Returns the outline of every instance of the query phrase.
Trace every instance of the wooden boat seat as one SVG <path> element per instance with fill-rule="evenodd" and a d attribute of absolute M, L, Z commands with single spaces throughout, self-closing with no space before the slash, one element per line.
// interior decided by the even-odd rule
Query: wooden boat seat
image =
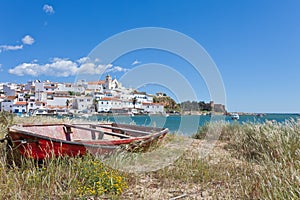
<path fill-rule="evenodd" d="M 67 141 L 71 141 L 71 134 L 73 133 L 71 129 L 72 128 L 68 126 L 64 126 L 63 128 L 66 138 Z"/>
<path fill-rule="evenodd" d="M 65 132 L 67 141 L 71 141 L 71 138 L 70 134 L 73 133 L 71 129 L 72 128 L 86 130 L 91 131 L 91 136 L 92 140 L 96 140 L 96 132 L 97 134 L 98 132 L 98 137 L 97 139 L 100 140 L 104 139 L 104 135 L 108 135 L 117 137 L 122 139 L 125 138 L 130 138 L 132 137 L 124 134 L 122 134 L 113 132 L 109 132 L 103 131 L 98 129 L 97 131 L 96 127 L 98 126 L 94 125 L 89 126 L 92 128 L 85 127 L 78 125 L 65 124 L 64 130 Z M 69 138 L 70 140 L 68 140 Z"/>

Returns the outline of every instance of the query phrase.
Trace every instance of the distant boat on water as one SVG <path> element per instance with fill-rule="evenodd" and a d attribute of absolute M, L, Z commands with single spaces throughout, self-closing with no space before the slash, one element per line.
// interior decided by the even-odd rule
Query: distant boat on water
<path fill-rule="evenodd" d="M 255 116 L 260 117 L 264 117 L 266 115 L 262 113 L 260 113 Z"/>
<path fill-rule="evenodd" d="M 40 109 L 35 110 L 32 115 L 35 116 L 50 116 L 54 115 L 54 113 L 50 113 L 48 109 L 44 108 L 40 108 Z"/>
<path fill-rule="evenodd" d="M 231 115 L 231 119 L 234 120 L 239 120 L 239 115 L 236 113 L 232 114 Z"/>

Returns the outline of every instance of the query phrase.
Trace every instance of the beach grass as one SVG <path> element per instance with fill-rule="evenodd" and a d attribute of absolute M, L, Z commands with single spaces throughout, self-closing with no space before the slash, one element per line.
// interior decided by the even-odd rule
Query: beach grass
<path fill-rule="evenodd" d="M 300 199 L 300 124 L 296 121 L 287 121 L 283 123 L 269 122 L 261 124 L 247 123 L 243 124 L 219 122 L 208 124 L 200 128 L 193 138 L 191 143 L 186 143 L 182 136 L 172 135 L 168 136 L 161 146 L 157 148 L 158 155 L 163 155 L 161 150 L 166 151 L 172 147 L 179 156 L 171 163 L 155 170 L 151 170 L 135 173 L 114 169 L 108 166 L 101 160 L 88 156 L 81 158 L 66 158 L 50 159 L 41 166 L 30 160 L 23 160 L 21 167 L 8 167 L 6 163 L 4 146 L 2 145 L 0 151 L 0 199 L 101 199 L 105 198 L 112 199 L 175 199 L 180 197 L 184 199 Z M 36 123 L 63 122 L 72 123 L 72 120 L 40 117 L 21 118 L 17 117 L 13 118 L 1 116 L 0 132 L 2 138 L 6 134 L 6 127 L 15 123 Z M 208 156 L 199 156 L 208 134 L 218 132 L 219 137 Z M 135 157 L 152 160 L 157 157 L 156 150 L 152 152 L 138 153 Z M 172 142 L 177 145 L 167 145 Z M 178 149 L 185 149 L 179 153 Z"/>
<path fill-rule="evenodd" d="M 0 199 L 86 199 L 93 197 L 114 199 L 121 195 L 124 190 L 128 188 L 126 178 L 126 174 L 111 168 L 98 159 L 89 155 L 82 157 L 77 157 L 73 158 L 69 157 L 50 158 L 41 163 L 30 159 L 22 158 L 19 164 L 9 162 L 5 148 L 5 144 L 0 144 Z M 18 117 L 12 118 L 10 114 L 4 113 L 0 113 L 1 117 L 1 133 L 0 137 L 3 138 L 7 132 L 7 127 L 13 124 L 20 123 L 71 123 L 76 121 L 67 119 L 58 119 L 47 117 L 42 117 L 20 118 Z"/>
<path fill-rule="evenodd" d="M 239 186 L 241 190 L 243 197 L 253 199 L 300 199 L 300 123 L 292 120 L 282 123 L 268 121 L 262 124 L 245 123 L 241 125 L 237 124 L 223 123 L 218 123 L 219 128 L 221 126 L 220 140 L 225 142 L 224 149 L 230 153 L 231 157 L 248 164 L 244 166 L 244 172 L 248 167 L 251 173 L 240 174 L 240 180 L 244 183 Z M 208 124 L 199 129 L 198 133 L 193 136 L 196 138 L 204 138 L 209 131 L 210 127 L 214 128 L 212 124 Z"/>

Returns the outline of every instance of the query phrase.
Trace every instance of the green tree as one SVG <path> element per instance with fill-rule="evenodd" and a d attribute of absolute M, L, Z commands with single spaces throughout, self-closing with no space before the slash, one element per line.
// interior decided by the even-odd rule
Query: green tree
<path fill-rule="evenodd" d="M 135 109 L 135 106 L 137 102 L 137 98 L 135 96 L 132 100 L 132 102 Z"/>
<path fill-rule="evenodd" d="M 96 113 L 97 111 L 98 113 L 98 104 L 99 100 L 95 98 L 93 100 L 93 105 Z"/>
<path fill-rule="evenodd" d="M 66 101 L 66 106 L 68 110 L 70 103 L 69 99 L 68 98 Z"/>

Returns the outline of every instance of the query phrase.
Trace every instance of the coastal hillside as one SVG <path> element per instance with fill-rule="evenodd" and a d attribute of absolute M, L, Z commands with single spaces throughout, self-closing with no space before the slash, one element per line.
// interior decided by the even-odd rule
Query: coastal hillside
<path fill-rule="evenodd" d="M 153 97 L 153 101 L 154 103 L 158 103 L 163 104 L 166 111 L 166 112 L 170 112 L 175 111 L 180 112 L 181 108 L 180 110 L 180 105 L 178 105 L 175 101 L 175 100 L 168 96 L 166 96 L 165 94 L 163 95 Z"/>

